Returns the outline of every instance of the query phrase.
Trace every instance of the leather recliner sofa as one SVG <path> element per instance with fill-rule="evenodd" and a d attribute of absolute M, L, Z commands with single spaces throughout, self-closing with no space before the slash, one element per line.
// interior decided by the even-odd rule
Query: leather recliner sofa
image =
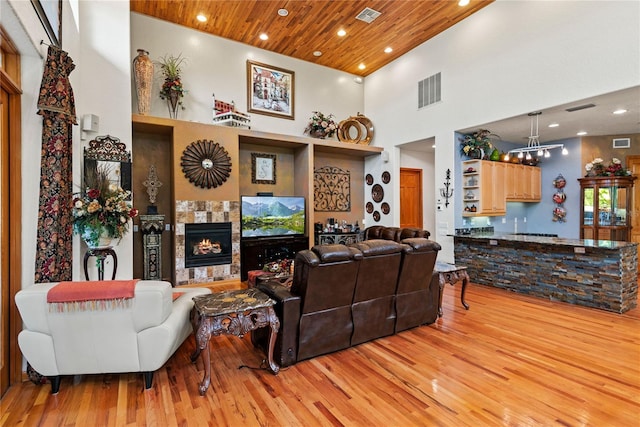
<path fill-rule="evenodd" d="M 429 231 L 417 228 L 407 227 L 402 228 L 398 227 L 390 227 L 377 225 L 366 228 L 363 233 L 364 240 L 379 239 L 390 240 L 398 242 L 402 242 L 404 239 L 420 237 L 428 239 L 431 236 Z"/>
<path fill-rule="evenodd" d="M 424 238 L 409 238 L 402 243 L 378 239 L 361 242 L 348 247 L 343 245 L 318 245 L 309 250 L 300 251 L 296 256 L 293 281 L 290 291 L 277 281 L 261 282 L 256 286 L 277 302 L 274 308 L 281 323 L 274 350 L 274 359 L 283 367 L 320 355 L 337 351 L 413 327 L 434 322 L 437 318 L 439 287 L 438 277 L 432 273 L 440 244 Z M 266 349 L 268 344 L 268 334 L 265 329 L 252 332 L 253 344 Z"/>

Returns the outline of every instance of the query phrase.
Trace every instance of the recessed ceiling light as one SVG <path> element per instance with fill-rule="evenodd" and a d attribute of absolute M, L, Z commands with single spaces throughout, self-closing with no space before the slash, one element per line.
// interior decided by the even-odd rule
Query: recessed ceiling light
<path fill-rule="evenodd" d="M 554 128 L 559 126 L 559 124 L 557 123 L 552 123 L 547 126 L 550 128 Z"/>
<path fill-rule="evenodd" d="M 205 22 L 207 21 L 207 17 L 203 14 L 201 13 L 196 16 L 198 17 L 196 17 L 199 22 Z"/>
<path fill-rule="evenodd" d="M 264 41 L 268 40 L 269 37 L 268 36 L 266 33 L 261 33 L 263 34 L 260 34 L 259 38 Z"/>
<path fill-rule="evenodd" d="M 462 7 L 468 5 L 470 1 L 468 0 L 459 0 L 458 5 Z"/>
<path fill-rule="evenodd" d="M 346 35 L 346 31 L 344 29 L 340 29 L 337 33 L 338 36 L 342 37 Z"/>
<path fill-rule="evenodd" d="M 582 136 L 587 135 L 587 132 L 585 131 L 579 131 L 581 132 L 577 132 L 577 136 Z"/>
<path fill-rule="evenodd" d="M 613 114 L 623 114 L 627 112 L 629 110 L 623 109 L 619 109 L 614 111 L 613 110 Z"/>
<path fill-rule="evenodd" d="M 390 53 L 394 50 L 390 47 L 386 47 L 384 50 L 385 53 Z"/>
<path fill-rule="evenodd" d="M 288 16 L 289 13 L 287 9 L 283 8 L 282 8 L 277 11 L 278 15 L 284 17 Z"/>
<path fill-rule="evenodd" d="M 319 57 L 323 54 L 322 53 L 321 51 L 314 51 L 313 54 L 314 56 Z"/>
<path fill-rule="evenodd" d="M 361 63 L 361 65 L 360 63 L 358 67 L 360 70 L 364 70 L 366 68 L 365 64 Z"/>

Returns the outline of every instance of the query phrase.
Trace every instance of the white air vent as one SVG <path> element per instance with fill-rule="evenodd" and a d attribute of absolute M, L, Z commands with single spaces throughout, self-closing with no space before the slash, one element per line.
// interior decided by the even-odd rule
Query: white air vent
<path fill-rule="evenodd" d="M 437 73 L 423 80 L 418 82 L 418 108 L 422 108 L 424 107 L 441 101 L 441 73 Z"/>
<path fill-rule="evenodd" d="M 367 23 L 371 23 L 372 22 L 381 15 L 381 13 L 372 9 L 367 7 L 355 17 L 357 19 Z"/>

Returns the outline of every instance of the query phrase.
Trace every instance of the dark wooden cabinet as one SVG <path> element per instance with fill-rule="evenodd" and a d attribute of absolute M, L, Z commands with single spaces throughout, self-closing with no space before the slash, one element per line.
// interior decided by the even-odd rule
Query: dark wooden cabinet
<path fill-rule="evenodd" d="M 260 238 L 244 239 L 241 240 L 241 281 L 247 280 L 247 272 L 253 270 L 262 270 L 265 264 L 287 258 L 292 260 L 298 251 L 309 248 L 309 238 L 304 236 L 299 237 Z"/>
<path fill-rule="evenodd" d="M 578 179 L 581 186 L 581 204 L 580 239 L 623 241 L 630 241 L 631 229 L 632 189 L 636 178 L 632 176 L 607 176 L 605 177 L 589 177 Z"/>

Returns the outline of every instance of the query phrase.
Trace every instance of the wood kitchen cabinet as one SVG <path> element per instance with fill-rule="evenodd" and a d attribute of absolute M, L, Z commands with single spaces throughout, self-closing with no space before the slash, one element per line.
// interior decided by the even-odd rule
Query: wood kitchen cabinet
<path fill-rule="evenodd" d="M 635 176 L 611 176 L 609 177 L 589 177 L 578 179 L 581 187 L 581 203 L 580 234 L 581 239 L 624 241 L 630 241 L 631 228 L 632 192 Z"/>
<path fill-rule="evenodd" d="M 539 202 L 541 199 L 541 168 L 533 166 L 528 166 L 520 164 L 506 163 L 506 197 L 507 201 L 529 202 Z"/>
<path fill-rule="evenodd" d="M 478 160 L 463 161 L 463 216 L 501 216 L 506 214 L 505 179 L 506 163 Z"/>

